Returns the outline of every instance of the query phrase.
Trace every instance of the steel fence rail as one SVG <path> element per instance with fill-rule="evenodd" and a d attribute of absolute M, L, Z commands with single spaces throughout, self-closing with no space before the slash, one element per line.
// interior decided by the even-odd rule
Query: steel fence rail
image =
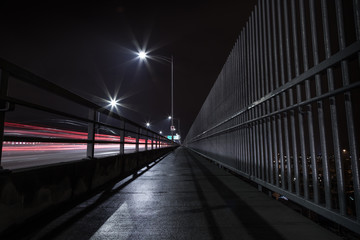
<path fill-rule="evenodd" d="M 359 0 L 348 1 L 334 0 L 327 1 L 301 0 L 259 0 L 233 47 L 226 62 L 189 131 L 184 142 L 186 146 L 266 188 L 283 195 L 295 202 L 355 232 L 360 234 L 360 184 L 359 173 L 360 109 L 360 7 Z"/>
<path fill-rule="evenodd" d="M 0 169 L 2 168 L 1 163 L 2 151 L 4 142 L 37 142 L 60 143 L 70 143 L 87 144 L 86 158 L 94 158 L 94 148 L 95 144 L 105 144 L 114 143 L 119 144 L 119 153 L 124 155 L 124 144 L 131 144 L 136 145 L 135 149 L 139 152 L 139 144 L 145 145 L 145 150 L 149 150 L 164 147 L 177 145 L 165 137 L 130 120 L 120 115 L 79 96 L 53 83 L 30 72 L 6 60 L 0 58 Z M 51 138 L 28 136 L 12 136 L 4 134 L 5 126 L 5 115 L 14 110 L 18 105 L 29 109 L 57 115 L 66 119 L 76 120 L 87 124 L 86 139 L 76 139 L 59 137 L 55 138 Z M 9 95 L 9 83 L 13 80 L 20 81 L 40 89 L 53 96 L 57 96 L 63 99 L 87 109 L 88 115 L 67 112 L 62 109 L 57 109 L 44 104 L 34 103 L 29 100 L 24 100 Z M 95 134 L 96 130 L 103 128 L 117 130 L 118 134 L 119 140 L 97 140 Z M 97 117 L 102 115 L 121 122 L 114 124 L 102 122 Z M 136 139 L 135 142 L 127 141 L 125 136 L 129 134 L 133 135 Z M 43 97 L 42 102 L 46 103 L 47 99 Z M 145 139 L 144 142 L 140 142 L 141 137 Z M 147 147 L 150 143 L 151 147 Z"/>

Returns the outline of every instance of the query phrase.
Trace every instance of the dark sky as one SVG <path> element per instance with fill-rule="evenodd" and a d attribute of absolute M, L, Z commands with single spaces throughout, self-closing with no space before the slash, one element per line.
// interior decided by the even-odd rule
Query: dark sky
<path fill-rule="evenodd" d="M 101 105 L 106 104 L 99 99 L 108 98 L 108 94 L 121 98 L 119 113 L 125 117 L 142 124 L 151 121 L 153 131 L 168 130 L 170 124 L 166 119 L 170 112 L 170 64 L 151 60 L 145 64 L 139 62 L 134 53 L 139 48 L 150 51 L 149 55 L 174 56 L 174 117 L 181 120 L 181 132 L 184 138 L 218 75 L 239 34 L 257 1 L 197 1 L 176 3 L 172 1 L 165 3 L 146 1 L 97 1 L 49 1 L 45 2 L 33 1 L 0 1 L 0 27 L 1 31 L 0 46 L 0 57 L 16 64 L 48 80 Z"/>

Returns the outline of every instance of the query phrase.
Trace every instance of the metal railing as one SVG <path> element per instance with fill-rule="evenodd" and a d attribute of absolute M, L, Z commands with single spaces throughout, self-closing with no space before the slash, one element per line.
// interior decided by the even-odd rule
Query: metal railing
<path fill-rule="evenodd" d="M 360 234 L 359 140 L 360 136 L 360 89 L 360 18 L 359 1 L 323 0 L 260 0 L 240 34 L 224 66 L 193 124 L 184 142 L 186 146 L 267 188 L 283 195 L 295 202 Z"/>
<path fill-rule="evenodd" d="M 119 148 L 119 154 L 124 154 L 124 145 L 135 145 L 135 152 L 139 151 L 139 145 L 144 145 L 146 150 L 168 147 L 176 145 L 176 144 L 163 136 L 117 114 L 91 102 L 61 87 L 46 80 L 3 59 L 0 59 L 0 168 L 2 168 L 1 163 L 1 159 L 4 142 L 58 143 L 86 144 L 86 157 L 93 158 L 96 144 L 118 144 Z M 84 128 L 83 137 L 77 139 L 66 137 L 57 137 L 27 136 L 26 134 L 22 136 L 4 134 L 6 121 L 5 115 L 16 111 L 20 107 L 28 110 L 28 113 L 37 112 L 45 113 L 83 123 Z M 111 130 L 111 136 L 115 138 L 102 140 L 97 138 L 97 132 L 103 129 Z M 49 101 L 48 96 L 57 97 L 57 102 L 71 104 L 66 107 L 55 107 L 48 104 Z M 16 84 L 10 88 L 11 81 L 23 83 L 22 87 L 18 87 Z M 100 121 L 99 116 L 105 117 L 107 121 Z M 40 92 L 40 93 L 30 92 L 35 90 Z M 16 95 L 21 89 L 22 93 Z M 12 89 L 11 94 L 8 89 Z M 43 97 L 41 93 L 46 93 Z M 32 87 L 27 90 L 26 87 Z M 126 136 L 131 135 L 131 138 Z"/>

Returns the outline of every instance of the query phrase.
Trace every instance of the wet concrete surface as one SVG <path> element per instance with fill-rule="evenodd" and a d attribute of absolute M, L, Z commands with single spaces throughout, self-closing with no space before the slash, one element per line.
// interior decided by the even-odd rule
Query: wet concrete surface
<path fill-rule="evenodd" d="M 117 184 L 112 188 L 77 206 L 49 224 L 30 238 L 33 239 L 72 239 L 76 240 L 89 239 L 240 239 L 274 239 L 278 240 L 287 239 L 324 239 L 328 240 L 341 238 L 325 229 L 279 202 L 269 197 L 265 194 L 203 158 L 187 149 L 180 147 L 162 160 L 139 172 L 135 178 L 127 178 Z"/>

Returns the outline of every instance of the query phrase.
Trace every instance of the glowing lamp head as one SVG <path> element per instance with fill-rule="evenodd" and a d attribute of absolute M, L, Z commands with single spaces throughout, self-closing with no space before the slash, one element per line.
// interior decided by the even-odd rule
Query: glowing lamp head
<path fill-rule="evenodd" d="M 147 121 L 146 126 L 149 127 L 150 125 L 149 121 L 148 123 Z"/>
<path fill-rule="evenodd" d="M 146 52 L 142 51 L 141 50 L 138 54 L 138 57 L 143 60 L 144 59 L 148 58 L 147 57 L 147 56 Z"/>
<path fill-rule="evenodd" d="M 117 105 L 117 101 L 115 99 L 111 99 L 110 103 L 111 107 L 116 107 Z"/>
<path fill-rule="evenodd" d="M 169 121 L 171 119 L 173 118 L 170 116 L 168 116 Z"/>

